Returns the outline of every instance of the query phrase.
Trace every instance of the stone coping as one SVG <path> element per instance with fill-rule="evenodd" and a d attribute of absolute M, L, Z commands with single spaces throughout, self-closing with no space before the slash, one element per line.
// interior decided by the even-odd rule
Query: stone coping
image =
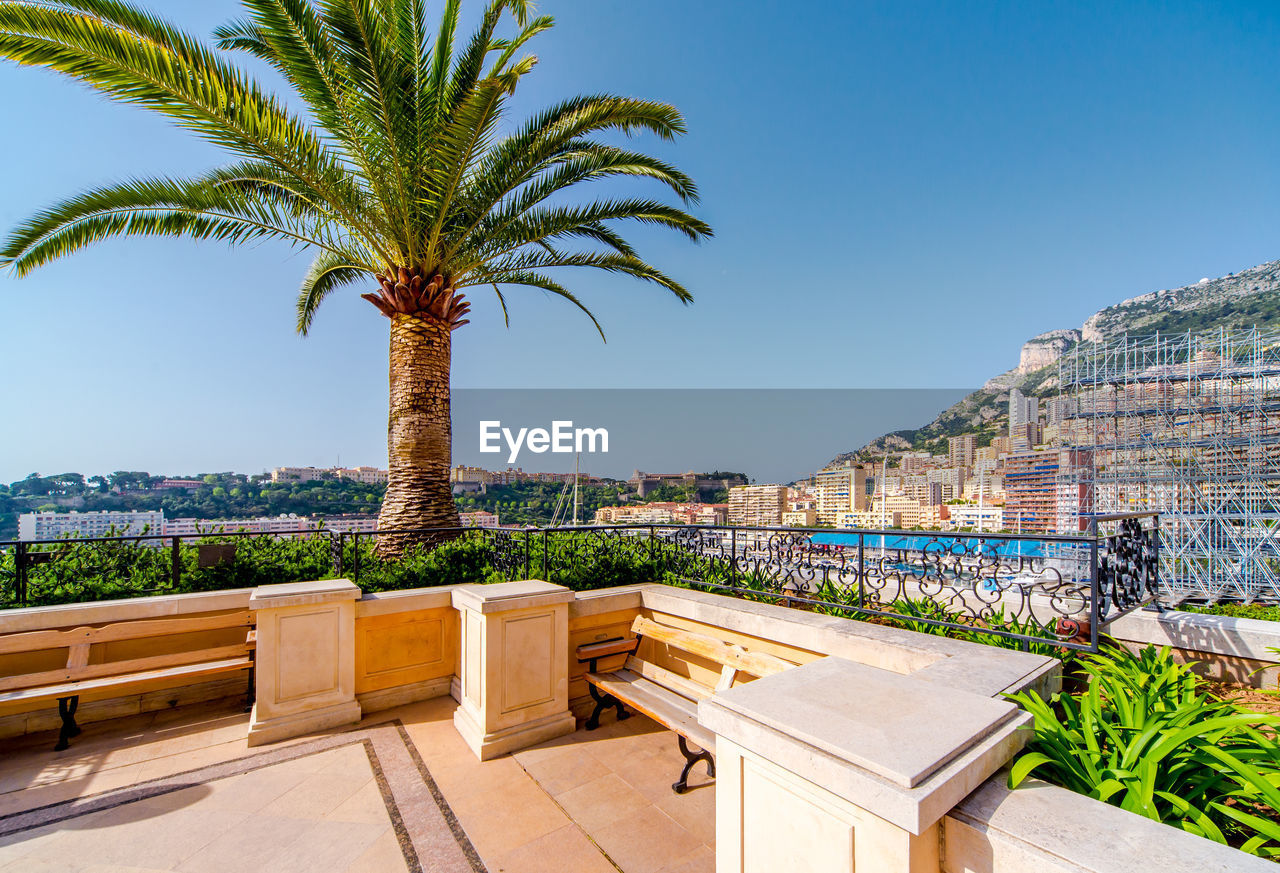
<path fill-rule="evenodd" d="M 954 758 L 958 751 L 974 745 L 1014 716 L 1019 709 L 1013 703 L 937 686 L 908 676 L 829 656 L 716 694 L 714 704 L 750 719 L 905 788 L 916 787 Z"/>
<path fill-rule="evenodd" d="M 452 590 L 452 603 L 457 608 L 486 614 L 574 601 L 574 592 L 566 587 L 539 580 L 524 580 L 501 583 L 459 586 Z"/>
<path fill-rule="evenodd" d="M 13 633 L 71 626 L 99 624 L 129 620 L 169 617 L 188 614 L 248 608 L 253 589 L 244 588 L 219 591 L 129 598 L 81 603 L 19 608 L 0 611 L 0 633 Z"/>
<path fill-rule="evenodd" d="M 569 605 L 569 615 L 570 619 L 587 617 L 619 611 L 634 609 L 639 610 L 642 606 L 642 591 L 647 585 L 631 585 L 577 592 L 575 598 Z"/>
<path fill-rule="evenodd" d="M 254 589 L 249 601 L 250 609 L 281 608 L 328 603 L 338 601 L 359 599 L 361 593 L 359 588 L 348 579 L 328 579 L 310 581 L 264 585 Z"/>
<path fill-rule="evenodd" d="M 1117 639 L 1142 644 L 1168 645 L 1175 648 L 1271 662 L 1280 661 L 1280 656 L 1267 648 L 1280 648 L 1280 622 L 1256 619 L 1210 615 L 1171 610 L 1160 613 L 1139 609 L 1112 622 L 1106 632 Z"/>
<path fill-rule="evenodd" d="M 357 618 L 422 610 L 438 609 L 452 606 L 452 592 L 462 586 L 454 585 L 383 592 L 366 593 L 356 602 L 356 614 Z"/>
<path fill-rule="evenodd" d="M 1021 857 L 1025 869 L 1047 869 L 1085 873 L 1261 873 L 1277 870 L 1274 863 L 1059 787 L 1031 779 L 1016 790 L 1007 788 L 1007 772 L 1002 771 L 985 782 L 979 789 L 959 803 L 947 818 L 979 831 L 997 858 Z"/>
<path fill-rule="evenodd" d="M 994 698 L 1028 688 L 1050 689 L 1062 669 L 1060 663 L 1053 658 L 795 609 L 790 607 L 753 602 L 734 597 L 652 584 L 639 587 L 643 607 L 818 653 L 835 656 L 940 685 Z"/>

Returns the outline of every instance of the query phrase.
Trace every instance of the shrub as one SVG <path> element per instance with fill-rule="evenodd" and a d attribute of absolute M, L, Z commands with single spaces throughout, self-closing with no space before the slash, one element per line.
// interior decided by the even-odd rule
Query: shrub
<path fill-rule="evenodd" d="M 1016 787 L 1032 775 L 1093 798 L 1259 856 L 1280 857 L 1280 746 L 1273 737 L 1280 718 L 1246 711 L 1200 692 L 1200 681 L 1187 666 L 1175 663 L 1168 648 L 1147 647 L 1136 656 L 1120 649 L 1082 658 L 1079 665 L 1088 685 L 1078 694 L 1055 694 L 1049 702 L 1027 692 L 1011 696 L 1034 716 L 1034 739 L 1012 768 L 1009 786 Z"/>
<path fill-rule="evenodd" d="M 372 543 L 366 541 L 361 548 L 360 588 L 367 592 L 385 591 L 458 584 L 474 584 L 502 580 L 492 566 L 492 545 L 481 539 L 458 538 L 436 545 L 422 544 L 411 547 L 396 561 L 382 561 L 374 555 Z"/>
<path fill-rule="evenodd" d="M 1185 604 L 1178 607 L 1182 611 L 1204 614 L 1231 617 L 1276 621 L 1280 621 L 1280 605 L 1247 604 L 1237 603 L 1221 603 L 1212 605 L 1193 605 Z"/>

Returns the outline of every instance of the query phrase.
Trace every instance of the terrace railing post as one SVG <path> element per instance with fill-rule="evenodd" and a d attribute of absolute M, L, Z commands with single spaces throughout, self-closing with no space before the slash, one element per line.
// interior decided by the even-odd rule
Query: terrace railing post
<path fill-rule="evenodd" d="M 858 536 L 856 573 L 857 583 L 857 604 L 860 609 L 865 606 L 865 591 L 864 587 L 865 577 L 865 535 L 859 532 Z"/>
<path fill-rule="evenodd" d="M 1098 536 L 1098 529 L 1097 518 L 1090 520 L 1090 588 L 1090 651 L 1095 653 L 1099 650 L 1101 582 L 1099 571 Z"/>
<path fill-rule="evenodd" d="M 531 531 L 527 529 L 524 532 L 524 579 L 529 579 L 531 572 Z"/>
<path fill-rule="evenodd" d="M 328 535 L 330 546 L 332 562 L 336 577 L 341 578 L 343 574 L 344 555 L 343 554 L 346 536 L 345 532 L 338 532 L 335 539 L 334 533 L 331 530 Z"/>
<path fill-rule="evenodd" d="M 550 531 L 543 528 L 542 533 L 543 552 L 542 575 L 547 577 L 544 581 L 551 582 L 551 570 L 549 560 L 549 543 L 548 543 Z"/>
<path fill-rule="evenodd" d="M 1149 591 L 1153 598 L 1152 606 L 1156 612 L 1163 612 L 1164 608 L 1160 601 L 1160 587 L 1161 559 L 1160 555 L 1161 541 L 1161 515 L 1157 513 L 1152 519 L 1153 527 L 1152 534 L 1153 556 Z"/>
<path fill-rule="evenodd" d="M 361 564 L 361 555 L 360 532 L 353 532 L 353 556 L 352 560 L 353 568 L 353 583 L 358 585 L 360 576 Z"/>
<path fill-rule="evenodd" d="M 27 588 L 28 574 L 26 544 L 20 540 L 16 545 L 15 558 L 15 567 L 16 571 L 14 596 L 18 604 L 23 606 L 27 605 L 28 592 Z"/>
<path fill-rule="evenodd" d="M 181 576 L 181 537 L 176 535 L 172 538 L 171 549 L 171 586 L 173 590 L 177 591 Z"/>
<path fill-rule="evenodd" d="M 656 563 L 656 536 L 655 527 L 651 525 L 649 528 L 649 557 L 650 563 Z"/>
<path fill-rule="evenodd" d="M 730 562 L 730 585 L 737 585 L 737 545 L 736 528 L 731 528 L 731 535 Z"/>

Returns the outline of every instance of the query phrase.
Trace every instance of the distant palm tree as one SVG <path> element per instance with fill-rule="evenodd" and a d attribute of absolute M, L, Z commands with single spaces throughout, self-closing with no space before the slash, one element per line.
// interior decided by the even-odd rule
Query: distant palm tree
<path fill-rule="evenodd" d="M 451 332 L 467 322 L 462 288 L 492 286 L 506 319 L 505 289 L 523 285 L 563 297 L 597 320 L 554 275 L 558 267 L 591 267 L 652 281 L 689 303 L 686 288 L 640 258 L 613 224 L 628 219 L 674 229 L 698 241 L 712 230 L 685 210 L 648 198 L 569 201 L 560 193 L 582 182 L 617 176 L 647 177 L 668 186 L 686 205 L 697 201 L 696 184 L 663 160 L 591 138 L 603 132 L 649 132 L 669 140 L 686 129 L 681 114 L 668 104 L 606 95 L 577 96 L 546 109 L 519 127 L 503 128 L 503 106 L 537 59 L 522 53 L 528 40 L 552 26 L 550 17 L 530 17 L 528 0 L 489 0 L 478 29 L 465 46 L 454 48 L 461 0 L 447 0 L 432 40 L 424 0 L 244 0 L 248 18 L 216 30 L 217 49 L 245 51 L 278 69 L 305 105 L 305 114 L 293 111 L 209 45 L 124 0 L 0 0 L 0 57 L 60 71 L 120 101 L 153 109 L 234 154 L 237 162 L 194 178 L 143 178 L 82 193 L 34 216 L 11 235 L 0 255 L 20 275 L 111 236 L 180 236 L 240 243 L 266 238 L 283 239 L 318 252 L 298 293 L 297 328 L 305 336 L 322 301 L 339 287 L 365 284 L 364 298 L 390 319 L 388 455 L 390 478 L 379 521 L 383 530 L 451 526 L 458 522 L 447 474 L 451 463 L 450 381 Z M 396 554 L 412 537 L 382 542 L 383 554 Z M 511 17 L 515 35 L 498 37 L 499 25 Z"/>

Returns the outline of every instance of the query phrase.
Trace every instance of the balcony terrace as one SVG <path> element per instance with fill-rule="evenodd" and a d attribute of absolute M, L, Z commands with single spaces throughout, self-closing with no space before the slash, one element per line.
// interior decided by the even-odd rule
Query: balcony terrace
<path fill-rule="evenodd" d="M 787 869 L 993 873 L 1027 870 L 1274 870 L 1259 859 L 1042 782 L 1011 792 L 1003 768 L 1027 742 L 1029 716 L 1003 697 L 1019 690 L 1047 696 L 1061 684 L 1058 660 L 1021 649 L 1051 642 L 1006 638 L 996 647 L 846 618 L 812 595 L 806 608 L 793 559 L 785 582 L 772 589 L 742 588 L 740 597 L 653 583 L 578 592 L 539 580 L 366 592 L 343 578 L 254 588 L 14 609 L 0 613 L 0 871 L 364 871 L 770 871 Z M 710 655 L 642 634 L 634 648 L 647 673 L 681 692 L 716 757 L 717 779 L 695 765 L 685 793 L 671 791 L 683 763 L 670 716 L 617 718 L 611 706 L 595 731 L 583 725 L 594 707 L 584 654 L 596 643 L 629 640 L 651 625 L 711 642 L 742 664 L 769 660 L 777 672 L 730 670 Z M 67 750 L 53 751 L 60 719 L 52 704 L 18 700 L 33 676 L 55 685 L 64 666 L 68 674 L 102 676 L 170 663 L 183 675 L 146 675 L 134 685 L 82 695 Z M 243 646 L 248 627 L 254 659 L 215 674 L 189 671 L 202 656 Z M 616 653 L 597 672 L 633 667 L 626 653 Z M 1151 624 L 1133 612 L 1129 624 Z"/>

